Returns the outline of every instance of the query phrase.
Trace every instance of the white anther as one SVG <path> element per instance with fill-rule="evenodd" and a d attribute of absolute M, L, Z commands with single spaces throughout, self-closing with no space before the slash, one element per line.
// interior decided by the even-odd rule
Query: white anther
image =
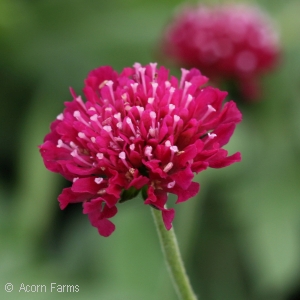
<path fill-rule="evenodd" d="M 151 119 L 156 119 L 156 113 L 153 111 L 151 111 L 150 114 Z"/>
<path fill-rule="evenodd" d="M 153 104 L 154 100 L 154 98 L 153 97 L 149 97 L 148 99 L 148 103 L 151 104 Z"/>
<path fill-rule="evenodd" d="M 108 125 L 104 126 L 103 125 L 103 129 L 107 132 L 108 132 L 108 133 L 112 131 L 112 127 Z"/>
<path fill-rule="evenodd" d="M 101 184 L 101 183 L 103 180 L 103 178 L 99 177 L 97 178 L 94 179 L 94 180 L 96 184 Z"/>
<path fill-rule="evenodd" d="M 168 108 L 169 106 L 169 110 L 170 114 L 175 108 L 175 105 L 173 104 L 169 104 Z"/>
<path fill-rule="evenodd" d="M 132 152 L 135 148 L 135 144 L 131 144 L 129 147 Z"/>
<path fill-rule="evenodd" d="M 95 137 L 91 137 L 91 140 L 94 144 L 96 142 L 96 138 Z"/>
<path fill-rule="evenodd" d="M 212 133 L 208 133 L 209 140 L 210 139 L 214 139 L 217 135 L 218 134 Z"/>
<path fill-rule="evenodd" d="M 127 160 L 126 162 L 126 155 L 124 151 L 123 151 L 119 153 L 119 157 L 122 161 L 125 166 L 129 169 L 130 169 L 130 165 L 129 167 Z"/>
<path fill-rule="evenodd" d="M 115 125 L 120 129 L 122 129 L 122 122 L 119 122 Z"/>
<path fill-rule="evenodd" d="M 63 113 L 60 113 L 56 118 L 57 120 L 61 120 L 61 122 L 64 118 L 64 117 Z"/>
<path fill-rule="evenodd" d="M 97 122 L 98 120 L 98 116 L 99 115 L 95 114 L 89 118 L 91 119 L 89 120 Z"/>
<path fill-rule="evenodd" d="M 165 81 L 165 87 L 168 88 L 172 85 L 171 84 L 170 81 Z"/>
<path fill-rule="evenodd" d="M 179 151 L 177 146 L 175 145 L 173 146 L 171 146 L 170 149 L 172 152 L 177 153 Z"/>
<path fill-rule="evenodd" d="M 72 182 L 73 180 L 73 183 L 77 181 L 79 178 L 80 177 L 74 177 L 76 178 L 73 178 Z"/>
<path fill-rule="evenodd" d="M 181 118 L 177 115 L 174 115 L 173 120 L 174 118 L 174 123 L 177 123 L 180 119 Z"/>
<path fill-rule="evenodd" d="M 123 160 L 127 159 L 126 158 L 126 155 L 124 151 L 123 151 L 119 153 L 119 158 Z"/>
<path fill-rule="evenodd" d="M 152 155 L 152 146 L 146 146 L 144 152 L 144 154 L 148 157 L 149 161 Z"/>
<path fill-rule="evenodd" d="M 168 189 L 169 188 L 173 188 L 174 187 L 176 182 L 174 181 L 170 182 L 167 184 Z"/>
<path fill-rule="evenodd" d="M 121 113 L 119 112 L 113 115 L 115 119 L 116 118 L 119 122 L 121 119 Z"/>
<path fill-rule="evenodd" d="M 103 159 L 104 155 L 103 153 L 97 153 L 97 155 L 96 155 L 98 159 L 101 159 L 99 160 Z"/>
<path fill-rule="evenodd" d="M 168 140 L 165 141 L 165 146 L 167 147 L 171 147 L 171 142 Z"/>

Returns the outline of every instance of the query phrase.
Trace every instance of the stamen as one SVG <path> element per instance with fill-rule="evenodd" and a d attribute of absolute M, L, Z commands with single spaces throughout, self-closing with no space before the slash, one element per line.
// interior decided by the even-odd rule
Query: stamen
<path fill-rule="evenodd" d="M 186 76 L 189 72 L 190 71 L 183 68 L 181 68 L 182 75 L 181 78 L 179 88 L 181 89 L 183 88 L 183 84 L 185 80 Z"/>
<path fill-rule="evenodd" d="M 170 113 L 175 109 L 175 105 L 173 104 L 169 104 L 168 108 L 169 106 L 169 113 Z"/>
<path fill-rule="evenodd" d="M 128 117 L 126 118 L 126 122 L 129 126 L 133 134 L 136 136 L 136 132 L 131 119 Z"/>
<path fill-rule="evenodd" d="M 144 151 L 145 157 L 146 155 L 148 159 L 151 160 L 152 154 L 152 148 L 153 150 L 152 146 L 146 146 Z"/>
<path fill-rule="evenodd" d="M 86 107 L 81 97 L 82 96 L 79 96 L 75 98 L 75 99 L 85 111 L 87 111 Z"/>
<path fill-rule="evenodd" d="M 174 155 L 176 153 L 179 151 L 177 146 L 175 145 L 170 147 L 171 152 L 171 156 L 170 160 L 173 161 Z"/>
<path fill-rule="evenodd" d="M 174 115 L 173 118 L 174 122 L 173 123 L 173 130 L 175 130 L 177 124 L 180 119 L 181 118 L 177 115 Z"/>
<path fill-rule="evenodd" d="M 137 110 L 138 109 L 140 116 L 141 118 L 142 116 L 143 111 L 144 113 L 144 107 L 140 106 L 136 106 Z M 149 100 L 148 98 L 148 102 L 149 104 Z"/>
<path fill-rule="evenodd" d="M 134 62 L 133 68 L 134 66 L 137 75 L 139 75 L 138 72 L 141 67 L 141 64 L 137 62 L 135 64 Z"/>
<path fill-rule="evenodd" d="M 150 112 L 150 117 L 152 120 L 152 127 L 155 128 L 156 113 L 153 111 Z"/>
<path fill-rule="evenodd" d="M 132 152 L 135 148 L 135 144 L 131 144 L 129 147 Z"/>
<path fill-rule="evenodd" d="M 88 138 L 87 137 L 83 132 L 78 132 L 78 137 L 88 142 L 90 142 L 90 139 Z"/>
<path fill-rule="evenodd" d="M 115 119 L 116 118 L 120 123 L 121 119 L 121 113 L 119 112 L 113 115 Z"/>
<path fill-rule="evenodd" d="M 174 163 L 170 162 L 164 167 L 163 171 L 166 173 L 170 171 L 173 166 L 173 164 Z"/>
<path fill-rule="evenodd" d="M 188 94 L 186 102 L 184 106 L 185 109 L 186 107 L 186 110 L 193 99 L 193 96 L 189 94 Z"/>
<path fill-rule="evenodd" d="M 185 97 L 186 93 L 188 89 L 192 84 L 191 82 L 185 81 L 184 88 L 182 95 L 181 101 L 183 101 Z"/>
<path fill-rule="evenodd" d="M 137 92 L 138 83 L 132 83 L 131 86 L 134 93 L 135 95 Z"/>
<path fill-rule="evenodd" d="M 60 148 L 64 148 L 71 151 L 73 149 L 71 147 L 67 145 L 60 139 L 57 141 L 57 147 Z"/>
<path fill-rule="evenodd" d="M 175 91 L 175 88 L 173 87 L 172 86 L 169 90 L 170 95 L 169 96 L 168 102 L 169 104 Z"/>
<path fill-rule="evenodd" d="M 71 148 L 73 149 L 77 149 L 78 147 L 75 143 L 71 141 L 70 144 Z"/>
<path fill-rule="evenodd" d="M 74 111 L 73 116 L 80 122 L 81 122 L 87 126 L 90 127 L 90 124 L 85 121 L 81 116 L 80 111 L 76 110 L 78 111 Z"/>
<path fill-rule="evenodd" d="M 209 105 L 207 105 L 208 109 L 204 116 L 203 115 L 202 120 L 206 120 L 204 119 L 210 114 L 212 113 L 210 112 L 215 112 L 216 110 L 213 106 Z"/>
<path fill-rule="evenodd" d="M 115 104 L 115 99 L 113 90 L 113 86 L 114 82 L 110 80 L 109 80 L 106 82 L 106 86 L 110 87 L 109 88 L 112 101 L 113 104 Z"/>
<path fill-rule="evenodd" d="M 103 128 L 101 124 L 98 119 L 98 115 L 96 114 L 94 114 L 94 115 L 90 117 L 90 120 L 96 123 L 101 130 Z"/>
<path fill-rule="evenodd" d="M 156 80 L 156 75 L 157 75 L 156 71 L 157 63 L 149 63 L 149 64 L 151 68 L 152 73 L 151 76 L 152 74 L 152 79 L 153 81 Z"/>
<path fill-rule="evenodd" d="M 154 99 L 156 95 L 157 86 L 158 88 L 158 83 L 157 82 L 153 82 L 151 83 L 152 87 L 152 95 Z"/>
<path fill-rule="evenodd" d="M 80 178 L 78 177 L 74 177 L 76 178 L 73 178 L 72 182 L 74 183 L 75 182 Z"/>
<path fill-rule="evenodd" d="M 130 169 L 130 167 L 127 162 L 126 159 L 126 155 L 124 151 L 123 151 L 119 153 L 119 157 L 127 168 Z"/>
<path fill-rule="evenodd" d="M 78 153 L 77 149 L 74 150 L 70 153 L 72 157 L 73 155 L 74 159 L 75 157 L 80 161 L 85 164 L 91 167 L 93 166 L 92 164 L 84 160 Z"/>
<path fill-rule="evenodd" d="M 139 71 L 141 75 L 142 84 L 145 95 L 147 95 L 146 85 L 145 78 L 145 74 L 146 68 L 142 67 L 141 68 L 140 66 Z"/>

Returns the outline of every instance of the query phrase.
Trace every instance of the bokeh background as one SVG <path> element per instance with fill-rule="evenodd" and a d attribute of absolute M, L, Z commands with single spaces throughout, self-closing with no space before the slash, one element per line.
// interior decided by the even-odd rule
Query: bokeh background
<path fill-rule="evenodd" d="M 110 65 L 119 71 L 135 62 L 145 63 L 156 61 L 156 44 L 163 29 L 180 0 L 114 0 L 110 1 L 96 0 L 0 0 L 0 256 L 0 299 L 39 299 L 170 300 L 177 299 L 167 273 L 149 208 L 138 199 L 119 205 L 119 214 L 113 219 L 118 229 L 108 238 L 101 237 L 81 212 L 81 205 L 72 205 L 62 212 L 58 207 L 57 197 L 63 187 L 69 185 L 60 175 L 51 173 L 45 169 L 37 147 L 49 129 L 49 125 L 62 110 L 64 101 L 72 100 L 67 87 L 71 86 L 80 94 L 84 79 L 90 70 L 101 65 Z M 300 4 L 299 0 L 260 0 L 254 2 L 267 11 L 277 24 L 280 31 L 283 53 L 281 62 L 277 69 L 262 78 L 263 96 L 260 102 L 251 104 L 239 103 L 244 118 L 227 148 L 231 152 L 242 151 L 243 161 L 222 170 L 208 170 L 196 176 L 201 184 L 201 190 L 197 197 L 177 206 L 177 213 L 174 223 L 185 263 L 196 293 L 204 300 L 286 300 L 300 299 L 300 96 Z M 79 285 L 79 293 L 50 292 L 50 283 Z M 32 293 L 18 292 L 21 283 L 32 285 L 46 285 L 47 292 Z M 3 286 L 8 282 L 14 284 L 14 292 L 6 293 Z"/>

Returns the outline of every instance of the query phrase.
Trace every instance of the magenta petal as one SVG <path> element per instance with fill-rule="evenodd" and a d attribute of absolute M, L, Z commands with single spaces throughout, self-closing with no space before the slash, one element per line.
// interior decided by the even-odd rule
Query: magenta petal
<path fill-rule="evenodd" d="M 191 182 L 191 181 L 194 177 L 194 175 L 190 167 L 186 167 L 184 170 L 176 172 L 170 176 L 176 183 L 179 186 L 183 189 L 185 190 L 186 189 L 190 186 Z"/>
<path fill-rule="evenodd" d="M 175 214 L 175 210 L 173 209 L 166 209 L 162 210 L 162 215 L 163 221 L 167 230 L 170 230 L 172 227 L 172 222 L 174 218 Z"/>
<path fill-rule="evenodd" d="M 96 226 L 100 235 L 106 237 L 110 236 L 114 231 L 115 230 L 115 226 L 110 220 L 106 219 L 101 219 L 103 220 L 99 220 L 97 226 Z"/>
<path fill-rule="evenodd" d="M 209 166 L 212 168 L 222 168 L 230 165 L 236 162 L 242 161 L 241 160 L 241 153 L 239 152 L 236 153 L 230 156 L 225 156 L 223 153 L 216 157 L 215 157 L 210 161 L 209 162 Z"/>
<path fill-rule="evenodd" d="M 62 192 L 58 197 L 58 200 L 60 204 L 60 208 L 63 209 L 70 203 L 73 203 L 82 202 L 88 199 L 89 199 L 90 195 L 86 193 L 77 193 L 73 192 L 71 188 L 64 188 Z"/>
<path fill-rule="evenodd" d="M 195 182 L 191 182 L 190 186 L 186 189 L 184 190 L 180 188 L 181 187 L 175 185 L 174 188 L 170 189 L 170 192 L 177 195 L 178 197 L 176 203 L 180 203 L 185 201 L 193 197 L 198 193 L 200 188 L 200 184 Z"/>
<path fill-rule="evenodd" d="M 72 191 L 75 192 L 80 193 L 84 193 L 97 194 L 97 193 L 101 188 L 102 184 L 97 184 L 95 181 L 96 177 L 88 177 L 86 178 L 80 178 L 75 181 L 72 186 Z"/>

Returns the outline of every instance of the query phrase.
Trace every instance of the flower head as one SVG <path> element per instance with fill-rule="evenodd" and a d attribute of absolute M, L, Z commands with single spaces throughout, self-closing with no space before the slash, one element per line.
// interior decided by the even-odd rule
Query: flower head
<path fill-rule="evenodd" d="M 187 67 L 194 67 L 198 68 L 211 79 L 216 80 L 228 79 L 236 81 L 245 97 L 249 99 L 253 99 L 257 98 L 259 91 L 257 83 L 257 75 L 268 70 L 276 64 L 278 60 L 280 51 L 277 32 L 271 22 L 263 12 L 256 7 L 244 5 L 231 5 L 205 6 L 201 4 L 194 6 L 185 6 L 175 14 L 173 20 L 168 24 L 166 29 L 162 38 L 162 52 L 174 62 Z"/>
<path fill-rule="evenodd" d="M 65 103 L 66 108 L 51 125 L 51 132 L 45 137 L 44 142 L 39 148 L 46 167 L 51 171 L 59 173 L 72 182 L 72 186 L 64 189 L 58 198 L 62 210 L 70 203 L 83 202 L 83 213 L 88 214 L 91 224 L 96 227 L 101 235 L 108 236 L 114 231 L 115 226 L 109 219 L 117 213 L 117 204 L 137 195 L 138 191 L 143 190 L 145 202 L 161 211 L 166 228 L 170 230 L 175 211 L 166 207 L 168 192 L 178 195 L 177 204 L 197 195 L 199 184 L 192 181 L 195 174 L 209 167 L 216 168 L 224 167 L 240 160 L 240 152 L 230 156 L 222 147 L 229 141 L 237 123 L 241 121 L 241 114 L 232 100 L 221 107 L 227 93 L 211 87 L 200 88 L 207 80 L 197 69 L 183 70 L 180 82 L 174 76 L 170 77 L 167 69 L 163 67 L 157 68 L 157 63 L 151 63 L 145 66 L 136 63 L 133 68 L 126 68 L 119 74 L 108 66 L 101 67 L 90 72 L 85 82 L 84 93 L 87 101 L 85 102 L 71 90 L 73 101 Z"/>

